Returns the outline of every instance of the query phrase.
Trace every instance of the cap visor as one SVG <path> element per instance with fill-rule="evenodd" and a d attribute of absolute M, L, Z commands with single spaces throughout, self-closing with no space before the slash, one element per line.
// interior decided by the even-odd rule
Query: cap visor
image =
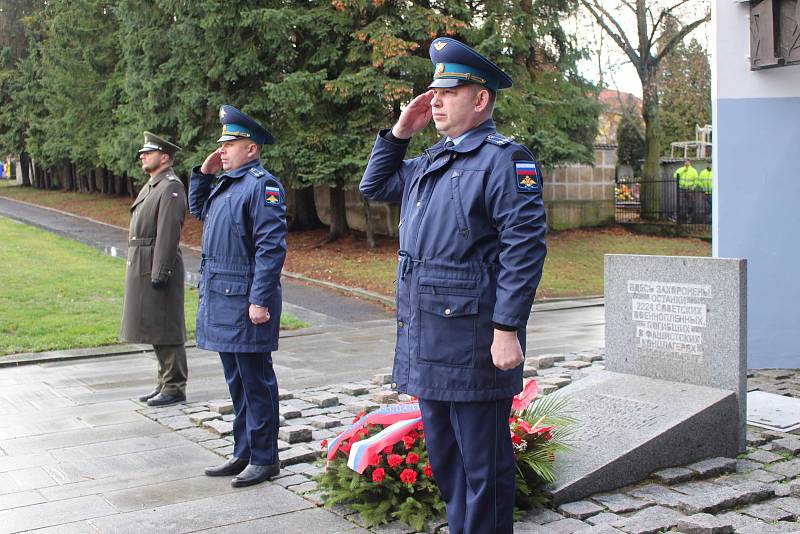
<path fill-rule="evenodd" d="M 434 88 L 450 88 L 455 87 L 469 83 L 473 83 L 468 81 L 452 78 L 442 78 L 440 79 L 435 79 L 428 87 L 429 89 Z"/>
<path fill-rule="evenodd" d="M 250 139 L 248 138 L 239 136 L 229 135 L 222 135 L 217 141 L 217 143 L 220 143 L 228 141 L 243 139 Z"/>
<path fill-rule="evenodd" d="M 139 150 L 138 153 L 140 154 L 152 151 L 157 151 L 158 149 L 146 147 Z"/>

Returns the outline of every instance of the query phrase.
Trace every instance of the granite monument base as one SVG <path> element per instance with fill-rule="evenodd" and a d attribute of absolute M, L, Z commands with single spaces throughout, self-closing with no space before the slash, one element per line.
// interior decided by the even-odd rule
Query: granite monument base
<path fill-rule="evenodd" d="M 739 404 L 733 391 L 606 371 L 598 371 L 566 387 L 557 394 L 568 398 L 570 410 L 578 420 L 572 439 L 574 449 L 559 456 L 556 481 L 547 488 L 555 505 L 580 499 L 592 494 L 614 489 L 643 479 L 656 470 L 673 466 L 679 466 L 710 457 L 735 457 L 738 452 Z"/>

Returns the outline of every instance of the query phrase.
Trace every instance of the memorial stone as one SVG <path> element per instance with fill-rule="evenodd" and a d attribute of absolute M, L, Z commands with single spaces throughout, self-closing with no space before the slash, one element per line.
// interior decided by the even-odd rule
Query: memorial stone
<path fill-rule="evenodd" d="M 690 257 L 627 255 L 605 255 L 606 370 L 732 391 L 736 393 L 739 409 L 740 451 L 745 450 L 746 392 L 746 260 Z"/>
<path fill-rule="evenodd" d="M 742 260 L 657 256 L 605 255 L 606 370 L 598 370 L 559 391 L 568 401 L 578 422 L 573 431 L 573 449 L 562 455 L 556 481 L 547 487 L 555 504 L 566 502 L 642 480 L 654 472 L 715 457 L 732 458 L 746 448 L 745 420 L 746 392 L 746 262 Z M 719 459 L 698 465 L 698 469 L 717 468 L 727 460 Z"/>

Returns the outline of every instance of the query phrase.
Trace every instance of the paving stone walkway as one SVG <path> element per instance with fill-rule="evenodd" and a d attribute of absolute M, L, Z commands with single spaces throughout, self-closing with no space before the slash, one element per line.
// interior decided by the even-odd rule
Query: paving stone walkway
<path fill-rule="evenodd" d="M 613 533 L 648 534 L 671 531 L 687 534 L 767 534 L 775 532 L 800 532 L 800 435 L 760 430 L 751 426 L 747 435 L 748 451 L 739 458 L 711 458 L 687 466 L 664 469 L 654 473 L 646 480 L 613 492 L 599 494 L 552 509 L 531 512 L 515 524 L 515 532 L 523 534 Z M 320 442 L 336 435 L 351 423 L 355 414 L 377 408 L 382 404 L 410 400 L 391 389 L 390 374 L 377 374 L 370 380 L 281 392 L 281 425 L 279 433 L 279 448 L 283 471 L 273 482 L 317 506 L 323 505 L 314 478 L 323 468 L 320 461 Z M 232 407 L 228 398 L 213 401 L 193 403 L 170 409 L 141 409 L 141 413 L 220 456 L 227 457 L 232 453 Z M 604 367 L 603 351 L 599 349 L 572 353 L 534 356 L 526 361 L 525 375 L 538 381 L 542 393 L 547 394 Z M 765 370 L 750 373 L 749 387 L 800 396 L 797 371 Z M 410 526 L 396 522 L 380 527 L 366 528 L 368 532 L 407 534 L 415 532 Z M 360 517 L 349 507 L 337 506 L 331 510 L 357 527 L 365 527 Z M 429 524 L 428 533 L 447 533 L 446 520 L 440 519 Z"/>

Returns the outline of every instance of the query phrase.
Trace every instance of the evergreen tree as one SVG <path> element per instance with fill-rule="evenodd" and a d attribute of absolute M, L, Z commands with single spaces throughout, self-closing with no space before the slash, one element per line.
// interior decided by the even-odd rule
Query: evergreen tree
<path fill-rule="evenodd" d="M 670 155 L 670 143 L 676 141 L 689 141 L 695 139 L 695 127 L 711 123 L 711 104 L 710 67 L 707 51 L 693 38 L 688 44 L 680 43 L 671 54 L 666 56 L 659 69 L 659 96 L 661 111 L 660 119 L 662 132 L 661 154 Z"/>
<path fill-rule="evenodd" d="M 35 0 L 0 0 L 0 160 L 7 154 L 17 155 L 21 160 L 23 172 L 23 183 L 29 184 L 29 158 L 24 149 L 24 141 L 28 125 L 21 111 L 19 95 L 29 80 L 24 80 L 19 66 L 25 61 L 28 55 L 28 39 L 26 35 L 24 23 L 37 10 L 43 9 L 45 3 Z"/>
<path fill-rule="evenodd" d="M 631 166 L 635 177 L 641 177 L 642 167 L 643 161 L 645 157 L 645 150 L 644 131 L 641 123 L 641 119 L 635 109 L 625 109 L 623 113 L 617 129 L 617 161 L 621 164 Z"/>

